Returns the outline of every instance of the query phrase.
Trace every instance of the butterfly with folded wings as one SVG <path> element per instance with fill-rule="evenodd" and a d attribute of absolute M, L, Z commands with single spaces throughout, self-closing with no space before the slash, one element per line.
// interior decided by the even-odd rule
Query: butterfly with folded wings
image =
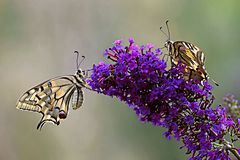
<path fill-rule="evenodd" d="M 164 32 L 162 31 L 162 27 L 160 27 L 160 29 L 168 38 L 168 39 L 165 43 L 164 47 L 168 50 L 172 66 L 177 65 L 180 63 L 185 65 L 185 73 L 184 77 L 189 79 L 194 79 L 200 81 L 209 79 L 209 77 L 204 65 L 205 65 L 205 56 L 202 50 L 195 45 L 191 43 L 183 41 L 171 41 L 170 38 L 170 33 L 168 25 L 168 21 L 166 21 L 167 31 L 168 31 L 168 35 Z M 218 85 L 212 78 L 211 80 L 218 86 Z"/>
<path fill-rule="evenodd" d="M 83 93 L 82 88 L 88 88 L 86 81 L 87 72 L 82 70 L 78 68 L 82 61 L 78 65 L 78 57 L 79 53 L 75 51 L 77 54 L 77 66 L 78 70 L 77 70 L 76 74 L 57 77 L 46 81 L 30 89 L 23 94 L 18 101 L 16 107 L 18 109 L 35 112 L 43 114 L 40 121 L 37 126 L 37 129 L 41 129 L 47 121 L 49 122 L 59 125 L 61 120 L 63 120 L 68 116 L 69 107 L 71 107 L 75 110 L 81 107 L 83 103 Z"/>

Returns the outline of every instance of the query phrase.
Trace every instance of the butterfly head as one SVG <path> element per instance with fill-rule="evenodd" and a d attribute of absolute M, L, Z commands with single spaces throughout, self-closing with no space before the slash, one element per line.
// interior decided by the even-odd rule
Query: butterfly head
<path fill-rule="evenodd" d="M 76 75 L 81 78 L 85 78 L 87 73 L 87 71 L 83 70 L 82 70 L 79 68 L 75 74 Z"/>
<path fill-rule="evenodd" d="M 83 72 L 81 69 L 78 69 L 76 73 L 77 74 L 75 75 L 82 76 Z"/>
<path fill-rule="evenodd" d="M 167 50 L 171 53 L 173 46 L 173 44 L 174 42 L 170 40 L 167 40 L 164 45 L 165 48 L 167 48 Z"/>

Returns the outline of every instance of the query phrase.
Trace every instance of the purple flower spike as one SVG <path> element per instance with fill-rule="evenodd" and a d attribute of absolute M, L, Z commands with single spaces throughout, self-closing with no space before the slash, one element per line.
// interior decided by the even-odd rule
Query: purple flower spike
<path fill-rule="evenodd" d="M 240 122 L 239 118 L 235 123 L 231 118 L 227 116 L 226 110 L 218 106 L 216 109 L 210 108 L 215 98 L 211 93 L 212 87 L 206 80 L 202 83 L 197 83 L 190 79 L 186 81 L 185 72 L 185 66 L 181 64 L 175 66 L 167 67 L 167 62 L 159 56 L 162 53 L 160 49 L 154 49 L 154 45 L 150 43 L 146 45 L 139 45 L 135 44 L 134 39 L 130 37 L 128 46 L 123 46 L 121 40 L 114 41 L 114 46 L 105 51 L 105 55 L 114 63 L 109 64 L 101 62 L 93 67 L 93 72 L 88 82 L 92 89 L 98 92 L 109 96 L 116 97 L 120 100 L 126 103 L 134 110 L 140 121 L 145 122 L 149 122 L 156 126 L 161 126 L 166 128 L 165 137 L 169 139 L 172 137 L 183 142 L 183 148 L 187 148 L 187 154 L 191 155 L 191 160 L 206 159 L 229 159 L 229 152 L 226 148 L 226 141 L 224 137 L 229 131 L 236 131 Z M 233 103 L 228 97 L 228 106 Z"/>

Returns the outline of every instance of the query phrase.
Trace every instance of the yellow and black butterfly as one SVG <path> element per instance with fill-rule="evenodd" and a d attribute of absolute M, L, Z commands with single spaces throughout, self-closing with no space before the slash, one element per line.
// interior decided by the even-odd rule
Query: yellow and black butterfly
<path fill-rule="evenodd" d="M 75 75 L 69 75 L 57 77 L 46 81 L 32 88 L 27 91 L 22 95 L 17 103 L 16 108 L 18 109 L 35 112 L 41 113 L 42 117 L 40 121 L 37 126 L 37 129 L 41 129 L 46 122 L 50 122 L 59 125 L 61 120 L 63 120 L 67 117 L 69 108 L 70 106 L 75 110 L 81 107 L 83 103 L 83 93 L 82 88 L 88 88 L 85 80 L 87 76 L 86 71 L 82 71 L 79 67 L 80 63 L 78 65 L 78 56 L 79 54 L 76 50 L 77 56 L 77 67 L 78 69 Z"/>
<path fill-rule="evenodd" d="M 186 66 L 185 69 L 186 74 L 185 76 L 189 78 L 201 81 L 204 80 L 208 80 L 209 77 L 204 65 L 205 65 L 205 56 L 202 50 L 195 45 L 191 43 L 183 41 L 171 41 L 170 38 L 170 33 L 168 23 L 168 21 L 166 21 L 167 31 L 168 31 L 168 35 L 164 32 L 162 31 L 162 27 L 160 27 L 160 29 L 168 38 L 167 42 L 166 40 L 164 47 L 168 50 L 172 65 L 177 65 L 180 63 L 185 65 Z M 212 81 L 218 86 L 218 85 L 213 79 Z"/>

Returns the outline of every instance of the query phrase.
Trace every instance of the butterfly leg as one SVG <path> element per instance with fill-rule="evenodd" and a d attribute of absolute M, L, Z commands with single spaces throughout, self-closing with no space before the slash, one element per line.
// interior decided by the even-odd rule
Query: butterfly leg
<path fill-rule="evenodd" d="M 163 54 L 163 56 L 162 60 L 165 60 L 167 63 L 169 58 L 170 57 L 172 57 L 168 54 Z M 165 57 L 167 57 L 166 60 L 165 59 Z"/>

